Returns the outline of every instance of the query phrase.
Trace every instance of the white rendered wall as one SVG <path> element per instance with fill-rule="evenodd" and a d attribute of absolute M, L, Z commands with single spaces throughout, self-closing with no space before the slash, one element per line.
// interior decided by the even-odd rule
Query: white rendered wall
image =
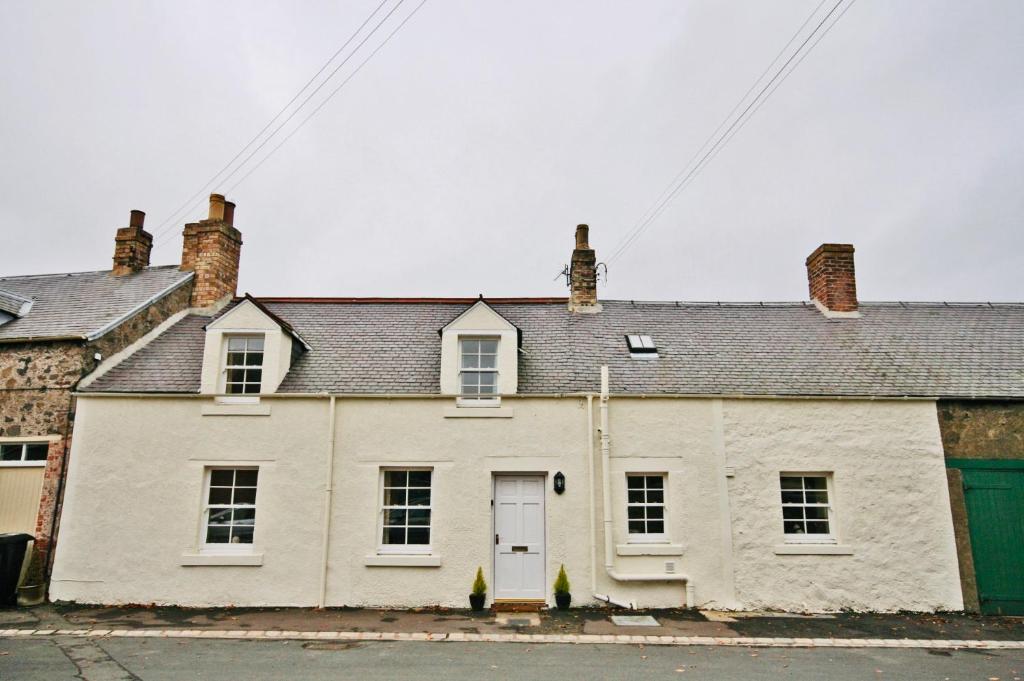
<path fill-rule="evenodd" d="M 699 605 L 733 608 L 841 609 L 947 609 L 960 607 L 958 573 L 934 403 L 782 400 L 646 399 L 613 397 L 610 404 L 611 474 L 615 545 L 630 553 L 625 524 L 625 474 L 631 472 L 668 473 L 668 539 L 679 555 L 615 555 L 617 572 L 662 574 L 666 560 L 692 579 Z M 329 402 L 325 399 L 263 399 L 272 408 L 270 416 L 200 416 L 207 399 L 82 397 L 79 402 L 67 494 L 51 594 L 54 599 L 107 603 L 175 603 L 185 605 L 315 605 L 318 597 Z M 596 543 L 590 546 L 587 399 L 508 397 L 513 418 L 444 418 L 451 399 L 341 399 L 337 400 L 334 490 L 327 605 L 403 606 L 444 605 L 463 608 L 478 564 L 492 583 L 491 477 L 497 472 L 546 474 L 547 548 L 546 579 L 549 589 L 560 564 L 566 564 L 575 604 L 591 603 L 593 575 L 599 592 L 646 607 L 676 607 L 686 602 L 683 584 L 615 582 L 604 573 L 599 452 L 594 432 Z M 256 544 L 264 563 L 259 567 L 181 566 L 181 555 L 197 550 L 203 466 L 233 462 L 260 465 Z M 441 567 L 379 567 L 366 564 L 378 549 L 379 468 L 404 465 L 433 467 L 433 548 Z M 780 471 L 834 471 L 839 539 L 853 555 L 776 555 L 774 548 L 783 542 L 777 478 Z M 567 492 L 555 495 L 550 478 L 559 470 L 567 477 Z"/>

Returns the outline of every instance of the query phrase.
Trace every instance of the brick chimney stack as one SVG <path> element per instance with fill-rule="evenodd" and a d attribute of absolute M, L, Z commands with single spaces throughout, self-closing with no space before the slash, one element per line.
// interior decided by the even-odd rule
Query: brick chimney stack
<path fill-rule="evenodd" d="M 597 299 L 597 265 L 595 251 L 589 246 L 589 225 L 582 224 L 577 226 L 575 237 L 575 248 L 572 254 L 570 268 L 570 298 L 568 306 L 570 311 L 585 313 L 593 313 L 601 311 L 601 307 Z"/>
<path fill-rule="evenodd" d="M 854 263 L 854 247 L 850 244 L 826 244 L 818 247 L 806 260 L 810 297 L 827 316 L 858 316 L 858 307 Z"/>
<path fill-rule="evenodd" d="M 181 266 L 182 271 L 195 271 L 191 302 L 192 307 L 202 308 L 208 307 L 236 293 L 242 240 L 241 234 L 233 225 L 235 204 L 226 200 L 223 195 L 211 194 L 208 218 L 197 223 L 186 224 L 183 233 L 184 239 Z"/>
<path fill-rule="evenodd" d="M 112 272 L 113 276 L 122 276 L 138 272 L 149 265 L 153 236 L 143 229 L 145 212 L 137 210 L 132 210 L 130 216 L 130 223 L 128 227 L 120 228 L 116 232 Z"/>

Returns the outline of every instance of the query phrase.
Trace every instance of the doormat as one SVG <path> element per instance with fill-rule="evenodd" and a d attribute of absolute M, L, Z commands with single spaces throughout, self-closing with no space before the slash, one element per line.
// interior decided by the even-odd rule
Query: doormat
<path fill-rule="evenodd" d="M 660 626 L 659 622 L 652 616 L 636 616 L 614 615 L 610 617 L 612 623 L 618 626 L 631 626 L 654 627 Z"/>

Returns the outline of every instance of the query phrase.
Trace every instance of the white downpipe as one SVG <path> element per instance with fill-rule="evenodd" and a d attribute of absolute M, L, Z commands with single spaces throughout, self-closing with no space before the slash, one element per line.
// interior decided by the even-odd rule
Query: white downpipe
<path fill-rule="evenodd" d="M 605 365 L 601 367 L 600 420 L 600 441 L 602 472 L 602 488 L 605 571 L 613 580 L 627 582 L 686 582 L 686 607 L 693 607 L 695 598 L 694 587 L 686 574 L 619 573 L 615 568 L 615 557 L 613 537 L 613 524 L 611 498 L 610 467 L 610 438 L 608 421 L 609 379 L 608 367 Z M 595 598 L 624 607 L 634 607 L 632 602 L 627 606 L 613 601 L 608 597 L 594 593 Z"/>
<path fill-rule="evenodd" d="M 335 396 L 331 395 L 329 399 L 329 408 L 326 476 L 324 494 L 324 519 L 322 533 L 322 553 L 320 569 L 320 579 L 318 601 L 318 608 L 326 608 L 326 596 L 330 530 L 332 509 L 333 479 L 333 473 L 335 453 L 335 435 L 336 407 Z"/>
<path fill-rule="evenodd" d="M 597 584 L 596 529 L 595 516 L 596 512 L 595 503 L 595 484 L 594 447 L 593 435 L 594 429 L 593 406 L 593 395 L 587 395 L 587 445 L 589 488 L 589 519 L 590 541 L 590 557 L 591 591 L 597 598 Z"/>

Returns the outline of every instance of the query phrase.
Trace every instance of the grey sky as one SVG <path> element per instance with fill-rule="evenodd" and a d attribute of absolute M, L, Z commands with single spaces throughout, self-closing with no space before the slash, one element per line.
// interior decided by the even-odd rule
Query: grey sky
<path fill-rule="evenodd" d="M 244 234 L 240 290 L 260 295 L 565 295 L 566 288 L 553 278 L 569 258 L 575 224 L 587 221 L 600 261 L 610 253 L 812 10 L 818 0 L 762 2 L 499 2 L 431 0 L 333 100 L 264 165 L 228 196 L 238 204 L 236 224 Z M 612 266 L 601 296 L 612 298 L 704 300 L 797 300 L 807 298 L 803 259 L 821 241 L 855 243 L 860 297 L 866 300 L 1024 300 L 1024 130 L 1024 2 L 859 0 L 730 144 Z M 115 228 L 126 225 L 130 208 L 145 209 L 151 231 L 233 155 L 278 111 L 379 2 L 0 2 L 0 275 L 109 268 Z M 178 262 L 182 219 L 154 253 L 154 264 Z M 407 0 L 393 19 L 406 15 L 419 1 Z"/>

